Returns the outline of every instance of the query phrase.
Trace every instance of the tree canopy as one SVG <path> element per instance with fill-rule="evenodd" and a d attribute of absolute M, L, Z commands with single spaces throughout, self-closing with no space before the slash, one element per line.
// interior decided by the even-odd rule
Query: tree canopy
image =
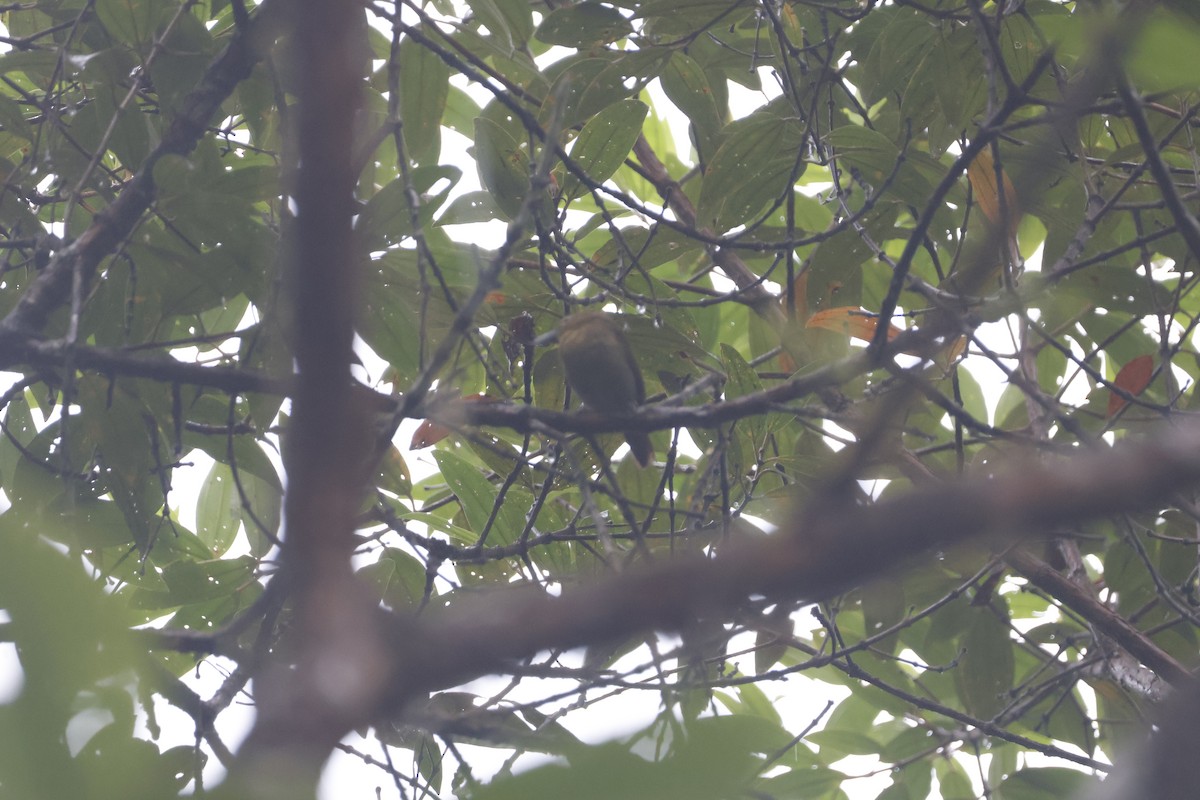
<path fill-rule="evenodd" d="M 1062 798 L 1110 774 L 1105 797 L 1189 797 L 1195 788 L 1196 715 L 1183 713 L 1147 742 L 1148 721 L 1194 704 L 1200 609 L 1200 430 L 1189 419 L 1199 370 L 1200 14 L 1191 0 L 580 0 L 260 0 L 33 0 L 0 9 L 0 485 L 0 798 L 311 797 L 332 752 L 387 797 Z M 556 347 L 538 338 L 582 310 L 605 312 L 628 339 L 648 400 L 629 417 L 578 408 Z M 656 458 L 642 468 L 624 444 L 624 433 L 650 434 Z M 252 705 L 248 734 L 231 720 Z"/>

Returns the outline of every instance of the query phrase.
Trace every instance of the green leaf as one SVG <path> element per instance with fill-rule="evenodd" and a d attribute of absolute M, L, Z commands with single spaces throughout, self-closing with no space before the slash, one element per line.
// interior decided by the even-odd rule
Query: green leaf
<path fill-rule="evenodd" d="M 413 234 L 413 210 L 409 202 L 409 190 L 419 201 L 418 221 L 426 226 L 461 176 L 461 171 L 454 167 L 445 166 L 417 167 L 410 174 L 411 186 L 401 177 L 389 182 L 371 197 L 356 225 L 362 233 L 366 247 L 370 250 L 381 250 L 398 243 Z M 435 186 L 439 187 L 436 192 L 430 192 Z"/>
<path fill-rule="evenodd" d="M 228 440 L 216 437 L 205 437 L 198 440 L 197 444 L 216 460 L 236 468 L 238 475 L 243 478 L 247 473 L 267 483 L 281 493 L 283 486 L 275 467 L 258 442 L 244 436 L 232 438 L 232 445 Z"/>
<path fill-rule="evenodd" d="M 801 174 L 804 165 L 797 160 L 804 130 L 797 120 L 766 112 L 758 112 L 727 126 L 723 143 L 709 163 L 703 180 L 697 212 L 698 224 L 721 233 L 752 220 L 783 195 L 793 173 Z"/>
<path fill-rule="evenodd" d="M 26 447 L 38 433 L 25 392 L 21 392 L 6 405 L 4 424 L 8 436 L 0 436 L 0 485 L 12 488 L 17 465 L 24 456 L 18 446 Z M 15 445 L 9 436 L 16 440 Z"/>
<path fill-rule="evenodd" d="M 496 202 L 494 196 L 490 191 L 480 191 L 463 193 L 453 200 L 437 219 L 436 224 L 440 226 L 481 222 L 486 222 L 504 218 L 504 214 Z"/>
<path fill-rule="evenodd" d="M 155 14 L 155 4 L 150 0 L 96 0 L 95 7 L 97 16 L 112 36 L 119 41 L 135 47 L 149 43 L 154 35 L 153 26 Z"/>
<path fill-rule="evenodd" d="M 497 205 L 510 220 L 516 216 L 530 187 L 529 160 L 522 143 L 513 138 L 505 129 L 486 117 L 480 117 L 475 120 L 475 156 L 481 182 L 494 199 Z"/>
<path fill-rule="evenodd" d="M 279 365 L 289 363 L 292 354 L 282 331 L 274 318 L 267 318 L 254 331 L 248 332 L 242 339 L 243 345 L 239 355 L 247 369 L 257 371 L 263 374 L 271 374 L 279 369 Z M 274 423 L 284 400 L 280 394 L 252 393 L 247 396 L 249 421 L 262 430 Z"/>
<path fill-rule="evenodd" d="M 728 377 L 728 381 L 725 392 L 728 400 L 762 391 L 762 385 L 756 373 L 735 349 L 727 344 L 721 343 L 722 364 Z M 737 429 L 744 433 L 753 452 L 746 453 L 747 463 L 751 463 L 755 452 L 765 445 L 766 426 L 766 416 L 756 415 L 740 421 L 737 425 Z"/>
<path fill-rule="evenodd" d="M 1013 687 L 1015 669 L 1012 640 L 1007 625 L 996 617 L 995 612 L 988 608 L 973 608 L 971 623 L 962 642 L 963 654 L 954 672 L 955 684 L 961 701 L 970 715 L 987 720 L 996 715 L 1008 702 L 1007 694 Z"/>
<path fill-rule="evenodd" d="M 670 56 L 655 49 L 646 51 L 635 51 L 608 53 L 603 57 L 585 57 L 568 60 L 556 78 L 539 112 L 539 121 L 547 126 L 553 118 L 565 129 L 585 121 L 614 103 L 637 94 L 657 76 Z"/>
<path fill-rule="evenodd" d="M 924 726 L 908 726 L 888 742 L 882 749 L 877 751 L 881 760 L 891 763 L 897 763 L 907 761 L 929 752 L 939 746 L 938 741 L 931 730 Z"/>
<path fill-rule="evenodd" d="M 440 135 L 441 121 L 447 105 L 451 70 L 441 57 L 409 36 L 400 43 L 399 54 L 400 86 L 399 110 L 406 153 L 410 160 L 421 165 L 436 165 L 441 146 Z"/>
<path fill-rule="evenodd" d="M 943 800 L 976 800 L 977 795 L 966 773 L 957 761 L 950 759 L 940 759 L 933 764 L 938 778 L 939 790 Z"/>
<path fill-rule="evenodd" d="M 265 480 L 252 472 L 243 472 L 238 476 L 245 496 L 245 503 L 242 507 L 241 515 L 250 543 L 250 552 L 256 556 L 266 555 L 278 539 L 282 519 L 283 493 L 278 484 L 278 476 Z"/>
<path fill-rule="evenodd" d="M 214 39 L 201 20 L 189 13 L 179 17 L 158 55 L 150 65 L 150 75 L 160 103 L 164 110 L 173 116 L 182 110 L 184 98 L 196 88 L 211 60 L 214 48 Z"/>
<path fill-rule="evenodd" d="M 30 141 L 34 135 L 32 128 L 26 120 L 21 106 L 9 97 L 0 95 L 0 127 L 6 132 L 25 141 Z"/>
<path fill-rule="evenodd" d="M 820 766 L 813 766 L 794 769 L 758 781 L 754 784 L 759 791 L 770 797 L 791 797 L 798 798 L 823 797 L 836 790 L 846 780 L 846 775 L 831 768 Z"/>
<path fill-rule="evenodd" d="M 832 761 L 847 755 L 872 755 L 879 752 L 879 743 L 864 733 L 856 731 L 831 729 L 827 725 L 825 729 L 810 734 L 807 738 L 810 742 L 820 747 L 822 755 Z"/>
<path fill-rule="evenodd" d="M 880 189 L 890 179 L 889 190 L 908 203 L 921 207 L 933 192 L 934 184 L 925 174 L 913 165 L 924 162 L 928 171 L 945 172 L 935 163 L 917 153 L 905 152 L 905 162 L 896 169 L 900 156 L 900 149 L 890 138 L 875 130 L 853 125 L 839 127 L 829 133 L 828 138 L 839 156 L 847 165 L 861 171 L 863 179 Z"/>
<path fill-rule="evenodd" d="M 637 139 L 648 110 L 646 104 L 634 99 L 627 99 L 606 108 L 590 120 L 584 127 L 575 141 L 570 153 L 571 158 L 590 179 L 602 184 L 621 166 Z M 569 173 L 563 183 L 562 195 L 568 202 L 585 189 L 574 173 Z"/>
<path fill-rule="evenodd" d="M 718 136 L 724 123 L 723 115 L 717 101 L 715 91 L 708 75 L 697 61 L 682 51 L 676 51 L 661 76 L 661 85 L 666 95 L 690 120 L 698 139 L 696 143 L 702 160 L 710 159 L 718 144 Z"/>
<path fill-rule="evenodd" d="M 618 273 L 626 272 L 634 261 L 642 270 L 651 270 L 668 263 L 702 251 L 704 247 L 693 238 L 666 226 L 656 226 L 650 229 L 638 227 L 622 228 L 618 236 L 611 238 L 592 255 L 592 262 L 598 268 Z"/>
<path fill-rule="evenodd" d="M 568 47 L 583 48 L 611 43 L 629 35 L 633 30 L 628 20 L 616 9 L 591 0 L 586 0 L 576 5 L 559 8 L 549 13 L 535 31 L 535 36 L 544 43 Z"/>
<path fill-rule="evenodd" d="M 774 725 L 782 725 L 782 720 L 779 711 L 771 700 L 759 686 L 747 683 L 736 687 L 736 695 L 726 692 L 715 692 L 714 696 L 721 701 L 723 705 L 735 714 L 750 715 L 760 717 Z"/>
<path fill-rule="evenodd" d="M 444 450 L 437 450 L 433 454 L 443 477 L 464 511 L 469 526 L 477 535 L 483 531 L 491 514 L 495 499 L 495 489 L 478 468 L 455 454 Z"/>
<path fill-rule="evenodd" d="M 400 611 L 416 607 L 421 601 L 425 593 L 426 583 L 426 568 L 411 555 L 396 548 L 385 548 L 380 554 L 378 560 L 360 569 L 357 574 L 373 587 L 377 595 L 393 610 Z"/>
<path fill-rule="evenodd" d="M 525 46 L 533 31 L 532 15 L 529 3 L 524 0 L 471 0 L 470 5 L 471 10 L 488 29 L 496 40 L 510 53 Z"/>
<path fill-rule="evenodd" d="M 868 107 L 909 84 L 914 72 L 927 53 L 939 27 L 926 16 L 913 9 L 893 7 L 884 14 L 872 15 L 873 31 L 863 30 L 860 35 L 868 38 L 877 30 L 862 70 L 866 77 L 859 84 Z"/>
<path fill-rule="evenodd" d="M 203 542 L 211 548 L 217 556 L 222 555 L 233 542 L 241 523 L 241 502 L 234 483 L 232 470 L 226 465 L 216 461 L 201 487 L 196 509 L 197 532 Z"/>
<path fill-rule="evenodd" d="M 1022 769 L 1009 777 L 995 789 L 995 797 L 999 800 L 1060 800 L 1065 797 L 1075 796 L 1093 780 L 1088 775 L 1077 770 L 1056 767 Z"/>
<path fill-rule="evenodd" d="M 1143 92 L 1185 90 L 1200 87 L 1200 24 L 1160 11 L 1148 19 L 1135 40 L 1127 61 L 1129 71 Z"/>
<path fill-rule="evenodd" d="M 552 765 L 533 769 L 516 776 L 495 781 L 475 793 L 477 800 L 497 800 L 515 798 L 571 796 L 575 800 L 594 800 L 617 797 L 639 800 L 685 798 L 692 800 L 717 799 L 737 794 L 753 777 L 757 760 L 748 754 L 748 750 L 764 751 L 772 742 L 781 748 L 790 738 L 782 728 L 770 728 L 750 718 L 718 717 L 698 720 L 687 726 L 687 735 L 666 758 L 652 764 L 632 754 L 626 747 L 616 744 L 579 748 L 569 756 L 570 767 Z"/>
<path fill-rule="evenodd" d="M 52 51 L 28 51 L 22 52 L 12 51 L 0 55 L 0 74 L 19 73 L 25 74 L 30 80 L 39 85 L 45 84 L 51 76 L 57 74 L 58 58 Z"/>
<path fill-rule="evenodd" d="M 114 700 L 128 709 L 129 698 L 125 692 L 136 654 L 124 625 L 128 614 L 122 600 L 108 593 L 87 575 L 77 558 L 63 553 L 41 540 L 35 531 L 17 524 L 8 513 L 0 515 L 0 604 L 9 620 L 5 633 L 21 656 L 17 668 L 20 684 L 16 696 L 0 705 L 0 779 L 8 795 L 26 797 L 90 797 L 98 776 L 90 763 L 73 758 L 67 744 L 67 727 L 80 707 L 108 708 L 108 720 L 117 709 Z M 110 699 L 106 705 L 99 702 L 100 695 Z"/>
<path fill-rule="evenodd" d="M 924 77 L 932 82 L 941 111 L 955 130 L 947 132 L 952 136 L 960 129 L 969 125 L 974 117 L 983 109 L 987 96 L 986 81 L 982 53 L 972 30 L 957 27 L 944 34 L 939 43 L 933 50 L 929 59 L 930 73 Z"/>
<path fill-rule="evenodd" d="M 731 22 L 739 20 L 739 16 L 729 17 L 730 11 L 737 8 L 725 0 L 649 0 L 638 4 L 636 16 L 647 21 L 648 32 L 657 37 L 671 37 L 684 34 L 693 35 L 718 20 Z M 744 11 L 740 16 L 746 16 Z"/>
<path fill-rule="evenodd" d="M 903 620 L 908 607 L 902 581 L 890 578 L 881 578 L 871 582 L 862 588 L 862 604 L 867 636 L 873 636 Z M 874 648 L 886 652 L 894 652 L 899 637 L 895 634 L 873 644 Z"/>
<path fill-rule="evenodd" d="M 446 534 L 453 541 L 463 544 L 474 544 L 478 537 L 473 531 L 454 525 L 449 521 L 436 514 L 417 511 L 405 515 L 406 520 L 426 525 L 432 531 Z"/>
<path fill-rule="evenodd" d="M 171 604 L 184 605 L 225 598 L 235 589 L 244 586 L 253 581 L 257 560 L 247 556 L 231 559 L 220 559 L 203 562 L 184 560 L 177 561 L 163 570 L 163 578 L 168 585 Z"/>

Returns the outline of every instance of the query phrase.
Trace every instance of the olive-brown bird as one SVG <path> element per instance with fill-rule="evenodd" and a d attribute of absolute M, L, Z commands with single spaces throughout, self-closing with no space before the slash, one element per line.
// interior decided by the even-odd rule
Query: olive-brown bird
<path fill-rule="evenodd" d="M 619 323 L 607 314 L 584 310 L 561 319 L 557 331 L 560 356 L 564 365 L 567 382 L 588 407 L 603 414 L 615 417 L 630 417 L 645 400 L 644 382 L 630 345 Z M 624 432 L 625 437 L 638 464 L 644 467 L 654 458 L 653 447 L 647 432 Z"/>

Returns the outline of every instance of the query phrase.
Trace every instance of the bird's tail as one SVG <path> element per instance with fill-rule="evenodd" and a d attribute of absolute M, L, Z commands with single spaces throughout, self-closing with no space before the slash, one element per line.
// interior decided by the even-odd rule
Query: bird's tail
<path fill-rule="evenodd" d="M 643 432 L 628 432 L 624 435 L 639 466 L 644 467 L 648 466 L 654 459 L 654 451 L 652 443 L 648 434 Z"/>

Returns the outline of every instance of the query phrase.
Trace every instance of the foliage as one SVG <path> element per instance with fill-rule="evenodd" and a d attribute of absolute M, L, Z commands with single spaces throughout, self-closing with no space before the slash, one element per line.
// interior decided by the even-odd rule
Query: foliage
<path fill-rule="evenodd" d="M 649 565 L 708 560 L 794 531 L 794 508 L 871 508 L 919 487 L 993 475 L 1009 458 L 1097 452 L 1185 414 L 1200 374 L 1196 114 L 1200 20 L 1190 5 L 978 0 L 635 0 L 427 2 L 345 4 L 342 13 L 364 15 L 360 110 L 352 117 L 357 257 L 330 267 L 359 283 L 357 396 L 378 418 L 373 441 L 356 443 L 366 481 L 354 528 L 356 575 L 391 619 L 435 619 L 519 584 L 558 597 Z M 307 611 L 279 565 L 289 563 L 283 467 L 292 455 L 292 350 L 310 320 L 296 311 L 293 259 L 296 104 L 308 97 L 301 47 L 272 3 L 39 0 L 5 8 L 0 73 L 0 367 L 10 371 L 0 442 L 0 629 L 20 684 L 0 707 L 0 797 L 102 797 L 202 793 L 245 756 L 224 744 L 228 706 L 294 650 Z M 1100 520 L 1069 512 L 1017 556 L 979 545 L 951 547 L 871 582 L 847 573 L 848 591 L 827 597 L 805 587 L 715 599 L 672 623 L 631 617 L 609 633 L 532 649 L 402 703 L 381 697 L 343 746 L 397 796 L 850 797 L 1059 798 L 1104 771 L 1179 677 L 1162 664 L 1194 665 L 1197 647 L 1197 517 L 1191 491 L 1163 505 L 1137 501 Z M 533 340 L 584 306 L 620 315 L 652 404 L 623 425 L 575 412 L 555 350 Z M 625 697 L 642 710 L 637 729 L 595 746 L 586 732 Z M 640 470 L 622 443 L 628 427 L 651 431 L 659 462 Z M 503 620 L 498 635 L 516 643 L 538 618 Z M 829 695 L 832 707 L 794 710 L 796 692 Z M 188 714 L 195 732 L 158 723 L 170 708 Z"/>

